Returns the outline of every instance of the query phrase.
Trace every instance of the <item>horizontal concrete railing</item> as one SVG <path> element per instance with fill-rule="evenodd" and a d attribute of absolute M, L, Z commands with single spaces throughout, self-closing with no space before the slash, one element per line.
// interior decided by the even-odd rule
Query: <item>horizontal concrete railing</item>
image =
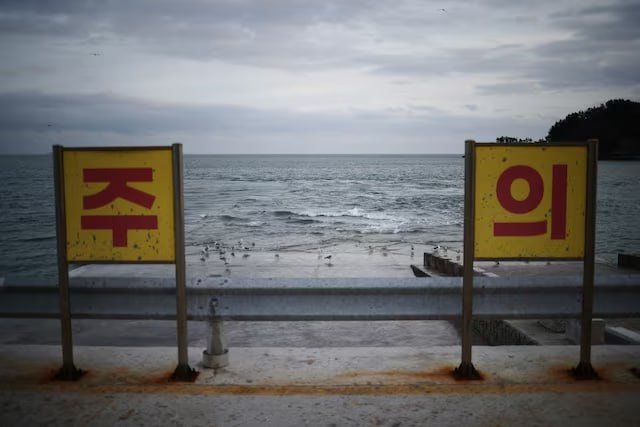
<path fill-rule="evenodd" d="M 187 289 L 187 313 L 190 320 L 417 320 L 442 320 L 459 318 L 461 314 L 462 279 L 458 277 L 432 278 L 277 279 L 229 278 L 192 278 Z M 581 313 L 582 278 L 577 276 L 540 276 L 536 277 L 478 277 L 474 279 L 473 317 L 506 319 L 529 318 L 579 318 Z M 176 307 L 174 283 L 170 278 L 139 278 L 75 278 L 71 280 L 71 310 L 73 318 L 150 319 L 175 319 Z M 59 316 L 57 287 L 55 283 L 29 280 L 14 280 L 0 279 L 0 317 L 37 318 L 55 318 Z M 640 275 L 595 276 L 594 317 L 640 317 Z"/>

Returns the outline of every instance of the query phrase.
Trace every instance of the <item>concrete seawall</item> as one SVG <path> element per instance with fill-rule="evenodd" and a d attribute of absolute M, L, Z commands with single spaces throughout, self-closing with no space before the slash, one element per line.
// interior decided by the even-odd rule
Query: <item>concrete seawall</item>
<path fill-rule="evenodd" d="M 492 345 L 563 345 L 579 343 L 580 327 L 578 320 L 566 319 L 558 319 L 548 320 L 544 319 L 518 320 L 485 320 L 473 319 L 473 331 L 477 335 L 476 341 Z M 541 274 L 582 274 L 582 263 L 561 261 L 551 262 L 520 262 L 474 262 L 474 274 L 478 276 L 499 277 L 533 276 Z M 637 344 L 640 337 L 640 319 L 615 319 L 609 327 L 604 319 L 594 319 L 593 325 L 592 344 L 597 345 L 606 343 L 615 344 Z M 414 266 L 429 276 L 463 276 L 463 267 L 460 253 L 443 251 L 435 253 L 424 252 L 423 266 Z M 619 254 L 617 266 L 601 261 L 596 263 L 596 271 L 602 274 L 614 275 L 621 274 L 640 274 L 640 257 L 636 255 Z"/>

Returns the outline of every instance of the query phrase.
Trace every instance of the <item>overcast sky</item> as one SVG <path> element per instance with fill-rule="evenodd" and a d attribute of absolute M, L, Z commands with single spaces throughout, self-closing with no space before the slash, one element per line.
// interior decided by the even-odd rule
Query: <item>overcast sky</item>
<path fill-rule="evenodd" d="M 48 153 L 53 145 L 163 145 L 182 141 L 186 153 L 461 153 L 466 138 L 492 142 L 498 136 L 545 137 L 550 125 L 567 114 L 615 98 L 640 100 L 640 0 L 432 1 L 427 0 L 331 1 L 262 0 L 172 1 L 0 1 L 0 153 Z"/>

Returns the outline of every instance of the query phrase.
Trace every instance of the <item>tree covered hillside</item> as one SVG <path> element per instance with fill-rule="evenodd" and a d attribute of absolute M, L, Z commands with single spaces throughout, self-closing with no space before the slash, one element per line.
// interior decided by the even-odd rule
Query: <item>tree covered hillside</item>
<path fill-rule="evenodd" d="M 595 138 L 599 139 L 599 159 L 640 159 L 640 103 L 616 98 L 596 107 L 570 114 L 565 118 L 557 122 L 550 128 L 547 138 L 548 142 L 555 142 L 582 141 Z"/>

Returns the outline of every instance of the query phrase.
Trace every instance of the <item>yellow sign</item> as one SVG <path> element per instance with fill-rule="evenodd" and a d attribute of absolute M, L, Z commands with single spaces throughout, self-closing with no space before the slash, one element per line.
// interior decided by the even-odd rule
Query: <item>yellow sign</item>
<path fill-rule="evenodd" d="M 67 260 L 71 262 L 88 261 L 133 262 L 175 262 L 172 149 L 168 148 L 98 150 L 86 149 L 64 149 L 63 156 L 64 197 L 66 223 Z"/>
<path fill-rule="evenodd" d="M 569 145 L 565 146 L 477 144 L 474 152 L 475 172 L 474 259 L 558 258 L 578 259 L 584 257 L 587 167 L 588 147 L 584 146 Z"/>

